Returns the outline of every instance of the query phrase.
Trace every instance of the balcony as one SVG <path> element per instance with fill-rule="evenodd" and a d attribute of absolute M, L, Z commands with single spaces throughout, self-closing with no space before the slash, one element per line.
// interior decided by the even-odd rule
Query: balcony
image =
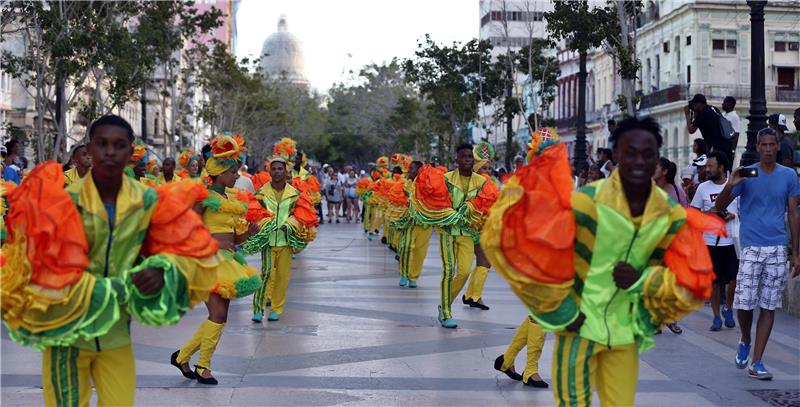
<path fill-rule="evenodd" d="M 674 85 L 642 96 L 639 108 L 641 110 L 652 108 L 674 102 L 681 101 L 687 102 L 695 94 L 703 94 L 709 100 L 720 100 L 727 96 L 732 96 L 738 100 L 749 100 L 750 96 L 750 85 L 712 84 L 692 84 L 690 85 Z M 767 102 L 800 102 L 800 90 L 786 90 L 775 87 L 766 87 L 766 98 Z"/>

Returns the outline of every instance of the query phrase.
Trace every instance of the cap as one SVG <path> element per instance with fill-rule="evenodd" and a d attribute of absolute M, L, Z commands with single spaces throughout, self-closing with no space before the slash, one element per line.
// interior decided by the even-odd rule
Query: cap
<path fill-rule="evenodd" d="M 692 165 L 698 167 L 703 167 L 707 165 L 707 156 L 704 154 L 698 157 L 699 158 L 694 159 Z"/>
<path fill-rule="evenodd" d="M 691 168 L 691 167 L 687 168 L 682 169 L 681 174 L 681 178 L 682 180 L 689 179 L 693 179 L 694 175 L 694 173 Z"/>
<path fill-rule="evenodd" d="M 783 131 L 785 132 L 788 131 L 787 122 L 787 121 L 786 117 L 782 114 L 773 114 L 769 116 L 768 121 L 769 124 L 775 125 Z"/>
<path fill-rule="evenodd" d="M 707 104 L 707 102 L 706 97 L 702 94 L 695 94 L 691 100 L 690 99 L 690 103 L 695 103 L 697 102 Z"/>

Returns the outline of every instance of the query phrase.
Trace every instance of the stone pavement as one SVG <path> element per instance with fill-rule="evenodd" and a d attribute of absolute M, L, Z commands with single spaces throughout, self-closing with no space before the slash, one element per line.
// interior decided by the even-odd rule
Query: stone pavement
<path fill-rule="evenodd" d="M 176 327 L 152 329 L 133 324 L 137 369 L 137 405 L 238 405 L 305 406 L 355 405 L 394 406 L 553 405 L 552 391 L 528 388 L 493 370 L 493 360 L 502 353 L 526 312 L 504 283 L 494 272 L 489 275 L 484 295 L 490 311 L 473 310 L 457 302 L 453 309 L 460 326 L 455 330 L 442 329 L 435 320 L 440 267 L 437 240 L 433 237 L 419 289 L 399 288 L 395 255 L 378 241 L 368 241 L 355 225 L 322 225 L 318 239 L 296 258 L 285 312 L 280 322 L 251 323 L 250 297 L 232 303 L 228 324 L 213 360 L 213 369 L 221 384 L 212 388 L 184 379 L 169 363 L 169 355 L 187 340 L 207 315 L 202 305 L 188 314 Z M 784 406 L 800 404 L 800 319 L 779 312 L 766 354 L 766 364 L 776 379 L 760 383 L 732 365 L 738 331 L 709 332 L 710 308 L 706 307 L 682 321 L 684 332 L 680 337 L 668 332 L 656 338 L 656 349 L 641 356 L 637 406 Z M 4 329 L 2 339 L 2 405 L 41 405 L 40 353 L 12 343 Z M 548 335 L 540 365 L 544 378 L 549 382 L 553 339 Z M 519 372 L 524 367 L 525 355 L 523 351 L 516 362 Z M 253 256 L 249 261 L 258 268 L 260 260 Z"/>

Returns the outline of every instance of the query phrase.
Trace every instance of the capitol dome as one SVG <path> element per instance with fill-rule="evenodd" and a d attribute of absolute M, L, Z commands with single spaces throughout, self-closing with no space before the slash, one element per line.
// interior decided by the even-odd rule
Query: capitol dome
<path fill-rule="evenodd" d="M 261 66 L 264 76 L 273 79 L 282 80 L 290 83 L 304 85 L 308 84 L 304 71 L 304 61 L 302 45 L 299 39 L 288 31 L 286 16 L 280 16 L 278 23 L 278 31 L 269 36 L 264 42 L 261 53 Z"/>

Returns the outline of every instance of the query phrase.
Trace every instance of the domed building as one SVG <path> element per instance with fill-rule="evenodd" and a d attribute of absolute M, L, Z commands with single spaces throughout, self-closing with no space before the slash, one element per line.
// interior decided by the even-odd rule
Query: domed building
<path fill-rule="evenodd" d="M 261 66 L 264 76 L 271 79 L 286 82 L 293 84 L 307 86 L 308 82 L 305 76 L 304 69 L 304 59 L 302 45 L 299 39 L 288 31 L 287 18 L 283 15 L 279 18 L 278 25 L 278 31 L 269 36 L 264 42 L 261 53 Z"/>

